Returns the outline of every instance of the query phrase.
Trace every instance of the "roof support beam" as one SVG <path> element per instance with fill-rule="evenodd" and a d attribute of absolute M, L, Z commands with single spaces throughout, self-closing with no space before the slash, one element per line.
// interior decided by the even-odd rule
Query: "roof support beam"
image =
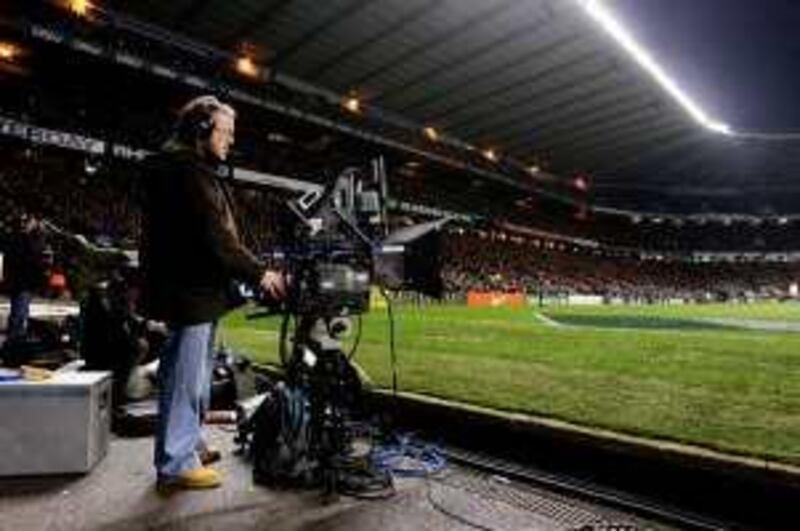
<path fill-rule="evenodd" d="M 519 126 L 526 128 L 547 128 L 547 124 L 556 121 L 560 122 L 562 116 L 572 116 L 579 115 L 587 110 L 591 111 L 604 105 L 608 99 L 616 100 L 621 97 L 614 92 L 606 89 L 620 81 L 613 76 L 601 74 L 599 83 L 586 84 L 582 83 L 575 84 L 571 83 L 561 85 L 554 95 L 560 97 L 541 99 L 539 94 L 535 94 L 526 99 L 538 102 L 534 106 L 518 101 L 512 105 L 504 105 L 498 108 L 496 114 L 490 115 L 486 121 L 477 120 L 473 122 L 474 128 L 467 127 L 462 129 L 463 134 L 471 136 L 482 136 L 501 127 L 505 133 Z M 553 116 L 554 120 L 548 122 L 543 119 Z M 563 110 L 567 110 L 566 114 L 557 114 Z M 581 89 L 576 91 L 569 88 L 576 88 Z"/>
<path fill-rule="evenodd" d="M 520 110 L 525 108 L 531 101 L 545 101 L 561 94 L 575 86 L 596 80 L 608 79 L 614 73 L 613 69 L 601 63 L 570 81 L 555 84 L 547 81 L 550 74 L 558 71 L 558 69 L 549 69 L 535 80 L 531 79 L 509 86 L 509 91 L 522 92 L 521 96 L 501 103 L 488 98 L 477 99 L 469 105 L 460 105 L 459 108 L 466 108 L 468 113 L 448 122 L 448 128 L 455 130 L 462 129 L 469 129 L 474 124 L 496 119 L 516 111 L 515 116 L 519 116 Z M 491 97 L 502 97 L 506 91 L 495 94 Z M 547 87 L 534 91 L 529 90 L 543 85 Z M 537 80 L 542 82 L 537 85 Z M 470 108 L 475 110 L 470 112 Z"/>
<path fill-rule="evenodd" d="M 460 35 L 464 32 L 474 27 L 487 22 L 498 16 L 508 9 L 517 4 L 518 0 L 505 0 L 498 5 L 488 2 L 484 8 L 478 11 L 472 16 L 452 27 L 443 33 L 435 35 L 431 38 L 412 46 L 379 66 L 350 81 L 352 86 L 360 86 L 390 70 L 396 69 L 405 63 L 422 54 L 426 53 L 431 49 L 444 43 Z"/>
<path fill-rule="evenodd" d="M 517 41 L 535 36 L 539 31 L 550 26 L 555 15 L 552 9 L 545 9 L 543 15 L 533 21 L 531 25 L 525 24 L 488 42 L 481 43 L 475 48 L 466 49 L 461 53 L 453 57 L 448 57 L 445 65 L 437 64 L 409 79 L 404 80 L 402 84 L 384 91 L 376 99 L 383 101 L 388 100 L 400 93 L 407 92 L 420 85 L 429 84 L 439 76 L 450 73 L 475 61 L 494 54 L 502 47 L 507 46 Z M 521 61 L 527 61 L 524 57 L 495 66 L 490 69 L 519 67 Z"/>
<path fill-rule="evenodd" d="M 592 164 L 600 164 L 604 161 L 613 159 L 621 152 L 629 152 L 648 143 L 672 139 L 678 134 L 685 134 L 688 127 L 685 123 L 672 121 L 661 125 L 656 124 L 644 131 L 633 130 L 610 142 L 598 137 L 596 141 L 582 147 L 576 152 L 583 160 L 587 160 Z"/>
<path fill-rule="evenodd" d="M 368 38 L 355 43 L 337 54 L 312 68 L 307 69 L 303 74 L 304 79 L 311 82 L 321 78 L 330 70 L 356 57 L 381 41 L 403 30 L 407 27 L 428 14 L 442 4 L 443 0 L 428 0 L 427 2 L 412 10 L 385 27 L 379 28 Z"/>
<path fill-rule="evenodd" d="M 640 124 L 646 120 L 652 120 L 657 111 L 650 101 L 643 102 L 631 102 L 621 106 L 603 109 L 586 116 L 580 120 L 565 124 L 549 131 L 541 131 L 539 137 L 540 145 L 544 147 L 568 146 L 576 143 L 583 138 L 593 138 L 600 134 L 607 136 L 614 135 L 617 130 L 631 123 Z M 513 149 L 527 143 L 527 139 L 522 139 L 507 146 L 507 149 Z"/>
<path fill-rule="evenodd" d="M 580 54 L 566 63 L 552 66 L 536 71 L 532 74 L 523 78 L 480 92 L 473 93 L 466 99 L 450 105 L 446 105 L 438 110 L 434 109 L 427 117 L 428 120 L 446 120 L 448 116 L 456 114 L 466 109 L 473 109 L 485 106 L 490 99 L 499 97 L 522 86 L 532 86 L 545 80 L 558 73 L 564 72 L 572 68 L 580 68 L 597 61 L 597 52 L 589 51 Z M 592 69 L 595 75 L 606 69 L 605 65 L 600 65 Z M 446 94 L 436 95 L 436 99 L 447 98 Z M 452 100 L 452 90 L 448 90 L 449 96 Z M 467 119 L 462 117 L 461 121 Z M 565 38 L 564 42 L 569 41 Z"/>
<path fill-rule="evenodd" d="M 519 145 L 521 143 L 532 143 L 528 136 L 531 132 L 537 139 L 543 140 L 557 135 L 561 132 L 611 121 L 607 117 L 615 119 L 622 118 L 634 112 L 638 112 L 642 109 L 652 106 L 652 102 L 638 94 L 637 97 L 620 97 L 604 104 L 595 106 L 583 111 L 568 113 L 563 116 L 556 114 L 551 120 L 539 122 L 534 118 L 528 117 L 524 120 L 515 120 L 507 126 L 503 124 L 498 124 L 497 128 L 502 128 L 502 134 L 498 136 L 491 136 L 492 140 L 501 143 L 509 139 L 506 147 Z"/>
<path fill-rule="evenodd" d="M 272 62 L 272 67 L 277 67 L 281 64 L 286 62 L 290 57 L 299 51 L 305 46 L 325 33 L 334 29 L 337 25 L 346 20 L 365 8 L 370 4 L 379 0 L 351 0 L 351 2 L 342 9 L 337 11 L 332 15 L 320 21 L 304 32 L 301 36 L 285 47 L 278 51 Z"/>
<path fill-rule="evenodd" d="M 598 134 L 574 144 L 570 153 L 584 161 L 588 159 L 589 155 L 604 154 L 618 147 L 665 134 L 663 132 L 686 126 L 683 121 L 676 121 L 671 117 L 646 116 L 639 120 L 633 121 L 625 127 L 619 128 L 615 134 Z"/>

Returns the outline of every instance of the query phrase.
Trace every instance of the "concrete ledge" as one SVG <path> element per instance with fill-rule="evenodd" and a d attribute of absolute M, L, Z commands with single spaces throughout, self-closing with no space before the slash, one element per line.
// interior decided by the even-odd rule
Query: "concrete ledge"
<path fill-rule="evenodd" d="M 371 401 L 385 411 L 392 411 L 404 425 L 410 428 L 434 427 L 435 433 L 455 435 L 451 430 L 454 416 L 461 419 L 460 424 L 472 424 L 474 429 L 490 427 L 498 432 L 492 432 L 492 438 L 502 438 L 502 432 L 509 431 L 516 435 L 527 433 L 536 439 L 547 438 L 576 445 L 587 445 L 621 454 L 691 466 L 702 469 L 711 469 L 730 474 L 743 474 L 765 480 L 785 483 L 800 488 L 800 467 L 772 460 L 728 453 L 699 446 L 620 433 L 606 429 L 589 427 L 557 419 L 520 413 L 508 412 L 416 393 L 402 391 L 397 394 L 397 411 L 393 411 L 395 399 L 391 390 L 369 386 L 372 382 L 365 382 L 365 391 Z M 254 370 L 276 377 L 282 376 L 282 370 L 276 365 L 256 365 Z M 482 438 L 475 433 L 476 439 Z"/>
<path fill-rule="evenodd" d="M 693 461 L 699 465 L 758 474 L 764 474 L 800 485 L 800 467 L 772 460 L 726 453 L 698 446 L 625 434 L 606 429 L 589 427 L 551 418 L 503 411 L 410 392 L 398 392 L 398 398 L 405 407 L 413 402 L 429 407 L 431 412 L 467 414 L 471 417 L 482 416 L 487 420 L 491 419 L 517 429 L 524 427 L 537 432 L 546 432 L 555 437 L 568 439 L 574 442 L 581 442 L 595 444 L 600 447 L 613 448 L 619 451 L 685 462 Z M 393 400 L 392 391 L 381 389 L 373 389 L 368 392 L 380 398 L 381 402 Z"/>
<path fill-rule="evenodd" d="M 364 393 L 367 410 L 390 419 L 390 425 L 402 431 L 414 431 L 428 440 L 441 442 L 451 447 L 517 464 L 542 473 L 557 476 L 666 506 L 724 521 L 747 523 L 744 528 L 786 528 L 786 522 L 800 522 L 800 467 L 764 459 L 730 454 L 701 447 L 623 434 L 604 429 L 596 429 L 559 420 L 496 410 L 413 393 L 401 392 L 395 397 L 390 390 L 371 388 Z M 264 371 L 273 377 L 280 376 L 280 368 L 272 367 Z"/>

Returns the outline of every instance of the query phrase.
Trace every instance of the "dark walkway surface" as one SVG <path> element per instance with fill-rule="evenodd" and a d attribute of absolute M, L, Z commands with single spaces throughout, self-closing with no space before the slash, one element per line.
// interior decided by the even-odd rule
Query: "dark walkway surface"
<path fill-rule="evenodd" d="M 632 517 L 499 478 L 452 466 L 435 479 L 404 479 L 397 482 L 397 494 L 388 500 L 374 501 L 341 497 L 337 502 L 327 503 L 315 491 L 275 491 L 253 484 L 248 464 L 233 454 L 233 435 L 220 426 L 207 429 L 211 442 L 225 451 L 220 467 L 226 477 L 222 488 L 208 491 L 182 492 L 163 497 L 155 491 L 151 464 L 152 442 L 150 438 L 112 440 L 109 453 L 89 475 L 76 477 L 28 478 L 0 478 L 0 530 L 190 530 L 194 531 L 230 529 L 387 531 L 394 530 L 456 530 L 477 528 L 458 519 L 462 518 L 482 528 L 501 530 L 614 529 L 666 529 Z"/>

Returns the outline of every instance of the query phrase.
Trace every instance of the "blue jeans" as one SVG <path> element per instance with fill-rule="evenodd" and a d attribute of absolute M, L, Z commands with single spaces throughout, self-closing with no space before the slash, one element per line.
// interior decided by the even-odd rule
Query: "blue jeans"
<path fill-rule="evenodd" d="M 32 295 L 30 291 L 22 291 L 11 295 L 10 302 L 10 311 L 7 322 L 7 342 L 23 339 L 26 333 Z"/>
<path fill-rule="evenodd" d="M 209 322 L 186 326 L 173 327 L 160 355 L 159 374 L 159 411 L 155 447 L 155 466 L 159 476 L 175 476 L 201 465 L 196 451 L 203 445 L 201 433 L 202 418 L 209 405 L 214 352 L 213 348 L 216 323 Z"/>

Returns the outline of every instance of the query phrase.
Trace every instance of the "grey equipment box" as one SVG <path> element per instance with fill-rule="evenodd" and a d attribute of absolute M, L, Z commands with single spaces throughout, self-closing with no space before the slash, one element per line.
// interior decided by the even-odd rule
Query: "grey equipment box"
<path fill-rule="evenodd" d="M 109 442 L 111 407 L 111 372 L 70 372 L 54 374 L 53 378 L 43 382 L 30 382 L 22 381 L 0 382 L 0 476 L 81 473 L 89 472 L 106 454 Z"/>

